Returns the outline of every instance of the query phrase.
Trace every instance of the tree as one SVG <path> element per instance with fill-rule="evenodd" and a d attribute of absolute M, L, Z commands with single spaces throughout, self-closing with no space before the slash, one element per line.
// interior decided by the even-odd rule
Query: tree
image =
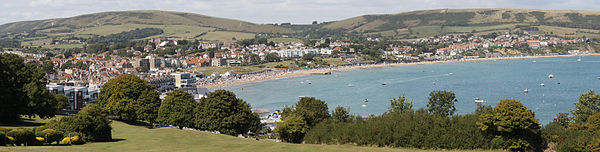
<path fill-rule="evenodd" d="M 558 113 L 555 118 L 554 121 L 555 122 L 556 122 L 562 126 L 566 128 L 567 128 L 570 122 L 571 122 L 571 118 L 569 118 L 569 113 Z"/>
<path fill-rule="evenodd" d="M 98 99 L 98 103 L 105 111 L 109 113 L 120 117 L 121 118 L 126 118 L 129 120 L 134 120 L 138 119 L 136 111 L 140 108 L 148 105 L 140 105 L 146 103 L 156 103 L 160 101 L 155 98 L 143 98 L 146 99 L 155 99 L 152 101 L 139 101 L 144 91 L 149 90 L 155 90 L 155 87 L 146 81 L 134 75 L 129 74 L 125 74 L 112 79 L 103 85 L 101 92 Z"/>
<path fill-rule="evenodd" d="M 591 115 L 590 116 L 588 119 L 587 123 L 595 130 L 600 131 L 600 112 L 596 112 L 595 114 Z"/>
<path fill-rule="evenodd" d="M 574 116 L 575 123 L 576 122 L 581 123 L 585 123 L 590 115 L 600 111 L 600 95 L 594 93 L 594 89 L 580 95 L 579 100 L 579 101 L 574 103 L 575 105 L 575 109 L 569 110 Z"/>
<path fill-rule="evenodd" d="M 429 95 L 429 102 L 427 106 L 430 113 L 443 116 L 450 116 L 454 114 L 455 110 L 454 102 L 456 102 L 455 95 L 453 92 L 442 90 L 444 91 L 440 91 L 438 90 L 436 91 L 432 91 Z"/>
<path fill-rule="evenodd" d="M 315 56 L 315 55 L 308 53 L 310 54 L 306 54 L 301 58 L 304 60 L 308 61 L 312 61 Z"/>
<path fill-rule="evenodd" d="M 143 91 L 142 92 L 142 93 L 138 99 L 137 102 L 138 108 L 137 106 L 136 111 L 137 119 L 139 120 L 146 121 L 152 124 L 155 123 L 158 116 L 158 112 L 161 104 L 160 97 L 159 99 L 160 94 L 155 90 L 152 90 L 148 89 Z"/>
<path fill-rule="evenodd" d="M 44 65 L 43 63 L 42 68 L 43 69 L 45 73 L 51 74 L 56 73 L 55 68 L 54 70 L 54 65 L 53 63 L 48 61 L 44 61 Z"/>
<path fill-rule="evenodd" d="M 254 65 L 259 64 L 260 64 L 261 60 L 259 55 L 253 53 L 249 55 L 250 63 Z"/>
<path fill-rule="evenodd" d="M 159 123 L 172 125 L 177 126 L 181 129 L 184 127 L 192 127 L 193 125 L 194 113 L 193 115 L 195 103 L 196 104 L 192 95 L 188 93 L 181 90 L 175 90 L 169 93 L 168 93 L 164 100 L 161 104 L 158 112 L 158 116 L 157 120 Z"/>
<path fill-rule="evenodd" d="M 68 62 L 63 63 L 60 68 L 61 70 L 70 69 L 74 68 L 74 66 L 72 62 L 68 61 Z"/>
<path fill-rule="evenodd" d="M 405 95 L 403 95 L 397 98 L 392 98 L 390 101 L 390 106 L 389 111 L 390 113 L 394 113 L 401 112 L 399 113 L 407 112 L 411 112 L 414 110 L 412 109 L 413 105 L 412 101 L 410 102 L 406 102 L 406 98 Z"/>
<path fill-rule="evenodd" d="M 282 121 L 275 130 L 274 132 L 277 134 L 279 138 L 285 142 L 296 143 L 300 143 L 302 142 L 305 135 L 308 131 L 309 127 L 303 117 L 295 114 L 291 114 L 282 119 Z"/>
<path fill-rule="evenodd" d="M 488 134 L 501 137 L 510 144 L 508 148 L 512 151 L 527 151 L 535 149 L 537 146 L 541 145 L 540 126 L 533 112 L 523 105 L 522 105 L 520 101 L 512 99 L 506 99 L 500 101 L 493 110 L 493 113 L 489 114 L 481 114 L 477 124 L 480 129 Z"/>
<path fill-rule="evenodd" d="M 14 54 L 0 54 L 0 87 L 0 99 L 3 99 L 0 103 L 0 121 L 4 122 L 9 121 L 16 121 L 23 115 L 32 116 L 37 115 L 42 118 L 49 118 L 54 116 L 56 111 L 56 102 L 51 94 L 46 89 L 46 83 L 45 72 L 37 65 L 33 63 L 24 63 L 24 59 Z"/>
<path fill-rule="evenodd" d="M 304 119 L 309 127 L 311 127 L 315 125 L 325 119 L 329 118 L 330 116 L 328 110 L 327 104 L 323 101 L 317 99 L 313 97 L 302 97 L 298 103 L 296 104 L 295 109 L 288 111 L 287 114 L 285 110 L 283 114 L 285 118 L 287 115 L 296 114 Z"/>
<path fill-rule="evenodd" d="M 66 51 L 66 53 L 65 51 L 63 55 L 65 59 L 69 58 L 73 56 L 71 52 L 72 51 Z"/>
<path fill-rule="evenodd" d="M 347 109 L 343 107 L 339 106 L 335 108 L 335 110 L 331 113 L 333 113 L 332 116 L 334 119 L 335 120 L 339 122 L 346 122 L 350 121 L 349 108 Z"/>
<path fill-rule="evenodd" d="M 279 62 L 280 60 L 280 58 L 278 54 L 273 52 L 274 53 L 270 53 L 266 55 L 265 60 L 268 62 Z"/>
<path fill-rule="evenodd" d="M 207 130 L 217 130 L 222 133 L 232 135 L 243 134 L 249 131 L 256 132 L 260 129 L 260 119 L 256 113 L 252 113 L 250 105 L 241 99 L 237 98 L 233 92 L 222 90 L 216 90 L 216 91 L 201 99 L 198 105 L 195 109 L 195 126 L 200 129 Z"/>
<path fill-rule="evenodd" d="M 54 97 L 57 102 L 57 106 L 56 104 L 57 110 L 61 110 L 69 106 L 70 104 L 66 96 L 62 94 L 55 94 Z"/>

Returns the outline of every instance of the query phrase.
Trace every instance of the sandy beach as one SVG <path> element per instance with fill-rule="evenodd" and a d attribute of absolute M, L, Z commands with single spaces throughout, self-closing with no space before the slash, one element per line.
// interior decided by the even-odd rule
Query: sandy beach
<path fill-rule="evenodd" d="M 398 66 L 422 65 L 427 64 L 450 63 L 453 62 L 474 62 L 478 61 L 499 60 L 525 59 L 542 58 L 566 57 L 581 56 L 593 56 L 600 55 L 600 53 L 591 53 L 593 54 L 571 55 L 540 56 L 527 56 L 511 57 L 489 58 L 465 59 L 454 60 L 434 61 L 429 61 L 406 63 L 385 63 L 360 65 L 345 66 L 341 66 L 329 68 L 310 69 L 306 69 L 286 71 L 271 71 L 258 74 L 246 75 L 241 78 L 237 79 L 231 79 L 219 80 L 214 82 L 201 84 L 197 87 L 209 88 L 209 89 L 249 83 L 253 83 L 262 81 L 292 77 L 326 73 L 327 72 L 344 71 L 360 69 L 375 68 Z"/>

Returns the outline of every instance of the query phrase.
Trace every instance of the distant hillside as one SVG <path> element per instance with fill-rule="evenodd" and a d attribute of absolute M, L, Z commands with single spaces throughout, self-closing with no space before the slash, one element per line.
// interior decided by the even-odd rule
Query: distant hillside
<path fill-rule="evenodd" d="M 440 9 L 438 10 L 429 10 L 417 11 L 395 14 L 373 15 L 366 15 L 327 23 L 321 27 L 328 29 L 343 29 L 349 31 L 353 31 L 367 33 L 374 33 L 386 35 L 423 35 L 423 32 L 431 34 L 471 32 L 472 30 L 481 31 L 489 31 L 503 29 L 514 29 L 524 25 L 535 26 L 543 26 L 560 27 L 582 29 L 591 29 L 592 34 L 600 29 L 600 11 L 562 10 L 511 9 Z"/>
<path fill-rule="evenodd" d="M 142 10 L 140 11 L 130 11 L 106 12 L 83 15 L 73 17 L 32 21 L 17 22 L 0 25 L 0 33 L 16 33 L 25 31 L 51 29 L 51 28 L 58 29 L 66 27 L 70 28 L 71 30 L 75 29 L 96 27 L 110 25 L 114 26 L 117 25 L 133 24 L 146 25 L 171 25 L 196 26 L 214 28 L 225 31 L 235 31 L 255 33 L 289 33 L 293 31 L 286 28 L 269 25 L 262 25 L 236 20 L 213 17 L 190 13 L 163 11 Z"/>

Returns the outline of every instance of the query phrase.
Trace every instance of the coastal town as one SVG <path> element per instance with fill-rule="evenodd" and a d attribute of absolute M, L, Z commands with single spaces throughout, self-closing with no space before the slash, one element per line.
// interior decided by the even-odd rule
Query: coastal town
<path fill-rule="evenodd" d="M 171 39 L 164 37 L 147 40 L 147 45 L 141 50 L 136 50 L 132 47 L 125 51 L 133 56 L 126 56 L 114 55 L 118 50 L 109 51 L 99 54 L 80 52 L 74 54 L 68 53 L 52 55 L 52 53 L 38 54 L 12 50 L 4 50 L 3 53 L 12 53 L 26 58 L 26 62 L 35 62 L 47 68 L 47 89 L 54 94 L 65 94 L 71 103 L 67 110 L 73 113 L 87 104 L 96 102 L 100 90 L 106 81 L 123 74 L 134 74 L 154 85 L 158 91 L 162 93 L 161 100 L 169 92 L 176 89 L 181 89 L 193 95 L 196 101 L 210 93 L 210 89 L 231 85 L 272 79 L 315 74 L 329 74 L 333 71 L 340 71 L 361 68 L 381 67 L 399 65 L 493 59 L 569 55 L 589 55 L 597 52 L 591 47 L 564 47 L 568 46 L 582 46 L 593 41 L 592 39 L 568 39 L 524 33 L 512 34 L 508 33 L 480 36 L 470 35 L 448 35 L 416 39 L 400 43 L 389 41 L 385 42 L 386 49 L 375 50 L 380 52 L 374 57 L 381 59 L 377 61 L 358 50 L 357 43 L 347 42 L 340 40 L 321 39 L 310 45 L 298 42 L 272 44 L 242 44 L 237 41 L 217 42 L 203 42 L 186 49 L 177 49 L 174 55 L 159 55 L 154 52 L 178 46 L 182 40 Z M 434 44 L 441 47 L 426 50 L 418 50 L 419 44 Z M 384 41 L 379 38 L 368 37 L 365 41 L 374 42 Z M 79 40 L 69 40 L 55 43 L 86 43 Z M 230 69 L 224 72 L 207 72 L 207 69 Z M 243 68 L 257 65 L 263 67 L 252 71 Z M 337 60 L 336 64 L 323 62 L 323 59 Z M 265 67 L 263 64 L 282 63 L 272 67 Z M 560 50 L 564 48 L 579 48 L 581 49 Z M 535 53 L 527 53 L 521 50 L 528 50 Z M 284 64 L 298 64 L 293 66 Z"/>

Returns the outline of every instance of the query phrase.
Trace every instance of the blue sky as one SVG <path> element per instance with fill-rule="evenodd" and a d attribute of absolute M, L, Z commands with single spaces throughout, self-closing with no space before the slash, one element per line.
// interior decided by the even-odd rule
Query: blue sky
<path fill-rule="evenodd" d="M 321 22 L 338 20 L 366 14 L 385 14 L 427 9 L 462 8 L 518 8 L 596 10 L 600 10 L 600 1 L 596 0 L 5 0 L 0 5 L 0 24 L 21 21 L 68 17 L 98 12 L 129 10 L 163 10 L 195 13 L 212 16 L 236 19 L 257 23 L 278 23 L 289 22 L 298 24 L 309 23 L 315 20 Z"/>

